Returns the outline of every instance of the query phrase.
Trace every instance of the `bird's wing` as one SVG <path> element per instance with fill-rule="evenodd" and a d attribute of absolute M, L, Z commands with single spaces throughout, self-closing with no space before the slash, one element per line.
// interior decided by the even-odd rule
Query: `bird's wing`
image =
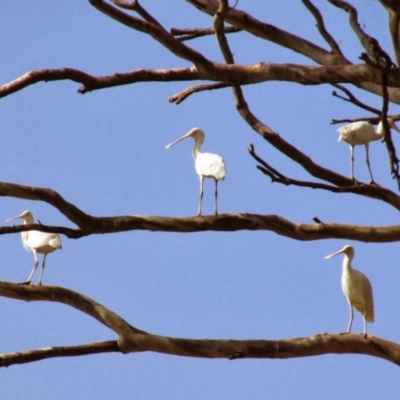
<path fill-rule="evenodd" d="M 45 253 L 50 252 L 62 247 L 61 241 L 58 235 L 54 233 L 48 233 L 37 231 L 28 231 L 28 234 L 26 238 L 26 244 L 29 248 L 37 250 L 39 252 L 43 252 Z"/>
<path fill-rule="evenodd" d="M 196 160 L 196 170 L 198 174 L 218 180 L 223 180 L 226 176 L 227 172 L 224 160 L 219 156 L 215 154 L 209 153 L 201 153 Z"/>
<path fill-rule="evenodd" d="M 365 299 L 365 303 L 366 319 L 367 322 L 374 322 L 374 310 L 373 293 L 372 286 L 368 278 L 364 275 L 363 275 L 365 279 L 363 282 L 363 295 Z"/>
<path fill-rule="evenodd" d="M 372 140 L 375 135 L 375 131 L 372 125 L 367 122 L 363 121 L 355 122 L 338 128 L 339 136 L 339 141 L 344 141 L 351 144 L 355 145 L 360 144 L 364 144 Z"/>
<path fill-rule="evenodd" d="M 352 304 L 356 309 L 359 312 L 364 316 L 367 322 L 374 322 L 374 308 L 372 287 L 370 282 L 368 278 L 361 272 L 357 270 L 353 270 L 352 274 L 354 281 L 352 287 Z"/>

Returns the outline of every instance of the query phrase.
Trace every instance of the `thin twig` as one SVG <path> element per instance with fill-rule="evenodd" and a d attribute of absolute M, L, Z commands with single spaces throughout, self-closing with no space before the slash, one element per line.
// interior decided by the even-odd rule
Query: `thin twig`
<path fill-rule="evenodd" d="M 375 114 L 380 115 L 381 111 L 366 104 L 357 99 L 350 91 L 350 90 L 343 86 L 344 85 L 336 84 L 332 84 L 332 87 L 333 86 L 340 90 L 344 92 L 348 97 L 346 98 L 340 95 L 335 91 L 332 92 L 332 95 L 341 99 L 345 101 L 350 102 L 359 107 Z"/>
<path fill-rule="evenodd" d="M 218 82 L 218 83 L 207 84 L 201 85 L 195 85 L 185 89 L 177 94 L 173 95 L 168 98 L 168 101 L 172 103 L 179 104 L 192 94 L 199 92 L 208 90 L 212 90 L 224 88 L 232 86 L 231 84 L 222 82 Z"/>
<path fill-rule="evenodd" d="M 190 40 L 197 38 L 215 34 L 215 30 L 212 28 L 203 29 L 197 28 L 179 29 L 175 28 L 171 28 L 170 33 L 175 36 L 179 36 L 177 38 L 180 42 Z M 224 28 L 226 34 L 234 33 L 242 31 L 241 29 L 229 26 Z"/>

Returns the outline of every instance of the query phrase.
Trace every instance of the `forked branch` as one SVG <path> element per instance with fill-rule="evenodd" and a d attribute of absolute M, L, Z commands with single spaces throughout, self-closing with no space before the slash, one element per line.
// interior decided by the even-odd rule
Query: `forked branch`
<path fill-rule="evenodd" d="M 148 351 L 179 356 L 208 358 L 237 359 L 250 358 L 281 359 L 313 356 L 327 354 L 363 354 L 384 359 L 400 366 L 400 346 L 395 343 L 371 336 L 351 334 L 318 334 L 310 337 L 278 340 L 182 339 L 151 334 L 134 327 L 119 316 L 102 305 L 89 298 L 71 290 L 55 286 L 27 286 L 4 282 L 0 282 L 0 296 L 26 301 L 47 301 L 65 304 L 85 313 L 110 329 L 120 338 L 115 342 L 106 342 L 89 345 L 76 346 L 64 349 L 65 353 L 58 356 L 78 356 L 104 352 L 119 351 L 124 353 Z M 56 356 L 56 350 L 52 348 L 0 355 L 0 366 L 5 366 L 36 361 Z"/>

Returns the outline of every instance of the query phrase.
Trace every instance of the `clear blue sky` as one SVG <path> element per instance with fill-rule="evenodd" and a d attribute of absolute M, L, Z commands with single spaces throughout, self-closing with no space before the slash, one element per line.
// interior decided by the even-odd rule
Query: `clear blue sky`
<path fill-rule="evenodd" d="M 324 221 L 370 225 L 398 224 L 398 212 L 386 205 L 366 198 L 274 185 L 256 169 L 254 160 L 247 153 L 248 144 L 253 143 L 258 153 L 280 171 L 295 178 L 309 179 L 293 162 L 281 156 L 247 126 L 235 110 L 230 89 L 195 94 L 178 106 L 168 103 L 167 98 L 193 83 L 142 83 L 79 95 L 77 83 L 67 81 L 37 84 L 0 100 L 1 158 L 0 180 L 35 186 L 50 187 L 88 213 L 99 216 L 130 215 L 194 216 L 197 210 L 198 182 L 191 153 L 192 142 L 185 141 L 167 151 L 165 146 L 197 125 L 207 134 L 203 149 L 224 156 L 229 175 L 220 185 L 219 212 L 243 212 L 280 215 L 295 222 L 311 223 L 314 216 Z M 400 342 L 399 244 L 367 244 L 338 239 L 303 243 L 268 232 L 170 234 L 142 232 L 131 232 L 74 240 L 63 237 L 63 249 L 48 256 L 44 283 L 67 287 L 91 297 L 122 316 L 134 326 L 156 334 L 192 338 L 282 339 L 345 331 L 348 320 L 348 306 L 340 288 L 341 256 L 328 261 L 323 258 L 349 242 L 356 250 L 354 266 L 367 274 L 374 288 L 376 323 L 369 326 L 370 334 Z M 0 370 L 1 394 L 4 399 L 203 399 L 296 399 L 399 398 L 398 368 L 388 362 L 365 356 L 326 356 L 288 360 L 202 360 L 147 353 L 123 356 L 110 354 L 43 361 Z M 0 3 L 0 85 L 8 82 L 33 69 L 73 67 L 97 76 L 145 68 L 187 67 L 188 62 L 176 58 L 148 37 L 118 24 L 94 9 L 87 1 L 59 2 L 14 0 Z M 243 88 L 249 105 L 257 116 L 317 162 L 344 175 L 349 175 L 349 145 L 337 142 L 337 126 L 329 125 L 332 118 L 366 117 L 367 113 L 331 96 L 331 86 L 312 87 L 274 82 Z M 117 335 L 74 309 L 59 304 L 29 303 L 0 298 L 0 353 L 115 339 Z M 287 0 L 284 14 L 275 2 L 242 1 L 237 6 L 265 21 L 305 37 L 326 48 L 317 33 L 314 20 L 299 1 Z M 243 33 L 228 36 L 237 63 L 277 62 L 312 63 L 294 53 Z M 211 19 L 183 1 L 162 2 L 150 0 L 141 3 L 167 27 L 211 27 Z M 32 269 L 33 255 L 23 250 L 19 234 L 0 236 L 0 280 L 23 281 Z M 323 1 L 314 2 L 325 13 L 327 25 L 344 50 L 347 57 L 356 63 L 362 50 L 347 24 L 347 15 Z M 29 208 L 41 223 L 72 226 L 61 213 L 46 204 L 1 197 L 0 222 Z M 359 10 L 359 18 L 368 33 L 377 37 L 384 48 L 390 50 L 386 13 L 378 1 L 351 1 Z M 385 146 L 375 141 L 370 150 L 372 169 L 378 183 L 397 190 L 390 176 Z M 222 61 L 214 36 L 188 43 L 212 59 Z M 356 175 L 360 180 L 369 181 L 363 148 L 356 148 Z M 205 182 L 204 213 L 213 212 L 213 182 Z M 361 99 L 378 108 L 382 100 L 365 92 L 357 92 Z M 362 319 L 357 312 L 353 326 L 354 332 L 362 332 Z M 391 106 L 391 113 L 398 113 L 398 106 Z M 400 137 L 394 136 L 395 144 L 400 145 Z"/>

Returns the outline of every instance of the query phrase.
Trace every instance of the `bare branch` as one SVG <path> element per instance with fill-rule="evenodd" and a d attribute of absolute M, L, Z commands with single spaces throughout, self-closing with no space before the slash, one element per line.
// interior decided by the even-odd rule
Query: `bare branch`
<path fill-rule="evenodd" d="M 295 224 L 281 217 L 273 215 L 242 214 L 221 214 L 217 216 L 207 216 L 180 218 L 153 216 L 134 216 L 94 217 L 85 213 L 72 204 L 63 199 L 57 192 L 47 189 L 0 182 L 0 195 L 31 200 L 41 200 L 55 207 L 70 220 L 81 228 L 77 230 L 66 227 L 47 226 L 39 224 L 25 225 L 20 225 L 12 227 L 0 227 L 0 234 L 15 233 L 34 229 L 40 231 L 61 233 L 71 238 L 78 238 L 93 234 L 103 234 L 136 230 L 141 230 L 165 232 L 189 232 L 255 230 L 269 230 L 281 235 L 298 240 L 316 240 L 330 238 L 345 238 L 369 242 L 390 242 L 400 240 L 400 226 L 380 227 L 375 228 L 349 225 L 332 224 L 326 225 L 326 229 L 315 229 L 315 225 Z M 316 165 L 307 157 L 303 155 L 307 162 L 306 164 L 299 155 L 303 154 L 297 150 L 292 154 L 313 171 L 322 171 L 322 176 L 329 177 L 332 181 L 344 191 L 385 201 L 397 209 L 400 209 L 400 197 L 388 189 L 373 185 L 358 183 L 355 187 L 352 180 Z M 286 144 L 286 145 L 290 151 L 292 145 Z M 272 143 L 276 143 L 273 137 Z"/>
<path fill-rule="evenodd" d="M 333 54 L 318 46 L 304 39 L 280 29 L 275 26 L 260 21 L 249 14 L 241 10 L 231 8 L 223 19 L 235 27 L 248 32 L 258 37 L 272 42 L 302 54 L 320 64 L 327 65 L 341 64 L 343 59 L 337 55 Z M 212 16 L 216 14 L 220 4 L 218 0 L 186 0 L 191 4 L 200 10 Z"/>
<path fill-rule="evenodd" d="M 151 24 L 152 24 L 159 27 L 159 28 L 164 29 L 162 25 L 140 5 L 138 0 L 136 0 L 129 2 L 122 0 L 112 0 L 114 4 L 122 8 L 128 9 L 132 10 L 136 12 L 145 20 Z"/>
<path fill-rule="evenodd" d="M 331 86 L 333 86 L 340 90 L 344 92 L 348 97 L 346 98 L 338 94 L 334 91 L 333 90 L 332 95 L 341 99 L 345 101 L 350 102 L 359 107 L 375 114 L 380 115 L 381 111 L 377 109 L 367 105 L 368 104 L 363 103 L 359 100 L 351 93 L 349 89 L 348 89 L 342 85 L 338 84 L 334 84 Z"/>
<path fill-rule="evenodd" d="M 177 104 L 177 105 L 184 101 L 184 100 L 192 94 L 199 92 L 208 90 L 212 90 L 224 88 L 232 86 L 231 84 L 225 83 L 219 82 L 221 83 L 206 84 L 202 85 L 198 85 L 192 86 L 168 98 L 168 101 Z"/>
<path fill-rule="evenodd" d="M 24 364 L 52 358 L 65 357 L 80 356 L 105 353 L 116 352 L 121 353 L 116 340 L 112 341 L 100 342 L 74 346 L 66 346 L 48 347 L 40 349 L 21 351 L 13 353 L 0 354 L 0 367 L 7 367 L 14 365 Z"/>
<path fill-rule="evenodd" d="M 319 64 L 327 66 L 350 65 L 350 61 L 343 56 L 335 52 L 329 52 L 322 48 L 304 39 L 280 29 L 272 25 L 260 21 L 243 11 L 234 9 L 230 9 L 224 20 L 235 27 L 248 32 L 256 36 L 297 52 L 311 59 Z M 186 0 L 201 11 L 213 16 L 219 7 L 219 1 L 215 0 Z M 379 82 L 368 80 L 353 82 L 358 87 L 381 96 L 381 87 Z M 393 82 L 389 82 L 389 96 L 391 101 L 400 105 L 400 94 Z M 221 82 L 225 79 L 219 79 Z M 242 84 L 245 82 L 236 82 Z"/>
<path fill-rule="evenodd" d="M 120 336 L 117 342 L 119 349 L 124 353 L 143 351 L 150 351 L 173 355 L 192 357 L 237 359 L 250 358 L 267 358 L 271 359 L 284 358 L 294 358 L 327 354 L 364 354 L 384 359 L 400 366 L 400 346 L 395 343 L 371 336 L 348 334 L 343 335 L 335 334 L 320 334 L 305 338 L 300 338 L 280 340 L 235 340 L 185 339 L 154 335 L 140 330 L 130 325 L 119 316 L 93 300 L 76 292 L 64 288 L 53 286 L 24 286 L 0 281 L 0 296 L 26 301 L 47 301 L 63 303 L 87 314 L 116 332 Z M 104 346 L 111 347 L 110 352 L 115 349 L 114 344 L 110 342 Z M 12 358 L 8 357 L 8 365 L 11 365 Z M 14 363 L 21 360 L 16 357 Z"/>
<path fill-rule="evenodd" d="M 387 10 L 389 14 L 389 27 L 391 35 L 393 47 L 396 55 L 397 65 L 400 65 L 400 32 L 399 28 L 400 20 L 400 5 L 399 1 L 395 0 L 379 0 L 384 6 Z"/>
<path fill-rule="evenodd" d="M 322 189 L 330 191 L 336 193 L 351 193 L 358 185 L 354 185 L 349 187 L 339 187 L 318 183 L 316 182 L 302 181 L 287 177 L 274 168 L 264 160 L 255 153 L 254 146 L 251 144 L 248 150 L 250 155 L 258 162 L 262 165 L 256 167 L 258 169 L 271 178 L 271 181 L 283 184 L 287 186 L 292 185 L 302 187 L 309 187 L 313 189 Z"/>
<path fill-rule="evenodd" d="M 328 0 L 329 2 L 337 7 L 342 9 L 348 12 L 350 25 L 357 36 L 361 44 L 364 48 L 370 57 L 374 59 L 375 55 L 371 48 L 371 37 L 366 33 L 362 29 L 358 22 L 358 15 L 357 11 L 353 6 L 348 3 L 344 1 L 338 0 Z"/>
<path fill-rule="evenodd" d="M 339 46 L 333 37 L 327 30 L 325 26 L 323 18 L 320 12 L 316 6 L 309 0 L 301 0 L 306 7 L 313 15 L 317 23 L 317 28 L 321 35 L 325 40 L 331 48 L 333 52 L 339 54 L 344 57 L 342 52 Z"/>
<path fill-rule="evenodd" d="M 213 28 L 202 29 L 198 28 L 191 28 L 183 29 L 171 28 L 170 33 L 175 36 L 177 36 L 178 41 L 185 41 L 194 39 L 208 35 L 213 35 L 215 32 Z M 228 26 L 230 27 L 224 27 L 225 34 L 240 32 L 242 30 L 237 28 Z"/>
<path fill-rule="evenodd" d="M 382 122 L 385 133 L 384 140 L 386 144 L 389 156 L 390 167 L 393 179 L 396 179 L 399 190 L 400 190 L 400 184 L 399 165 L 400 161 L 397 156 L 395 148 L 391 136 L 391 132 L 387 118 L 388 109 L 389 105 L 389 100 L 387 86 L 387 71 L 392 66 L 389 64 L 388 68 L 382 68 L 381 72 L 382 80 L 383 102 L 381 117 Z"/>
<path fill-rule="evenodd" d="M 199 70 L 203 68 L 212 68 L 212 64 L 205 56 L 191 48 L 183 44 L 175 38 L 162 27 L 154 25 L 125 13 L 102 0 L 89 0 L 90 3 L 97 9 L 106 15 L 126 26 L 149 35 L 178 57 L 190 61 L 196 65 Z"/>
<path fill-rule="evenodd" d="M 81 71 L 69 68 L 62 68 L 53 70 L 47 69 L 43 70 L 31 71 L 12 81 L 0 87 L 0 98 L 4 97 L 23 89 L 35 83 L 42 82 L 65 80 L 70 80 L 84 85 L 77 92 L 84 94 L 87 92 L 112 87 L 141 82 L 160 81 L 158 82 L 179 81 L 184 81 L 200 79 L 199 74 L 193 68 L 167 69 L 158 70 L 144 69 L 123 73 L 118 73 L 106 76 L 96 77 L 85 73 Z"/>

